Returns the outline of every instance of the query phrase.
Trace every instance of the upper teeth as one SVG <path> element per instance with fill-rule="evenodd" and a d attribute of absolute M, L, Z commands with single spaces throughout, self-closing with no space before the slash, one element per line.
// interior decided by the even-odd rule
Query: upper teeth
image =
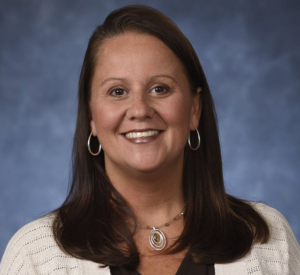
<path fill-rule="evenodd" d="M 150 130 L 152 131 L 138 132 L 132 132 L 126 133 L 126 135 L 125 136 L 130 139 L 135 138 L 145 137 L 154 136 L 158 134 L 160 132 L 157 130 Z"/>

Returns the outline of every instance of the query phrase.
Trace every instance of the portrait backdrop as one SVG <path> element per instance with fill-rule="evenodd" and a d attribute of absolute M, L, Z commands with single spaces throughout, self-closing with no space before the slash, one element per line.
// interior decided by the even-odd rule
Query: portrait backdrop
<path fill-rule="evenodd" d="M 1 0 L 0 5 L 0 148 L 1 155 L 0 176 L 0 257 L 13 234 L 26 223 L 43 215 L 60 206 L 67 194 L 73 136 L 76 117 L 77 87 L 80 70 L 89 37 L 97 25 L 101 24 L 109 12 L 128 4 L 148 4 L 160 10 L 174 21 L 193 44 L 207 76 L 216 105 L 223 158 L 226 192 L 248 200 L 264 202 L 282 212 L 290 224 L 299 242 L 300 238 L 299 198 L 300 190 L 300 66 L 300 1 L 296 0 L 225 0 L 202 1 L 198 0 L 158 0 L 146 1 L 114 0 L 65 1 L 57 0 L 15 0 L 9 1 Z"/>

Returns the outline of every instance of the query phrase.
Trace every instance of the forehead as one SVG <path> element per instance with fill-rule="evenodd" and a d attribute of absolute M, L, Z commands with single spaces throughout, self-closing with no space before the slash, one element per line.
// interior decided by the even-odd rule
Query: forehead
<path fill-rule="evenodd" d="M 101 69 L 102 73 L 108 72 L 112 69 L 114 72 L 123 71 L 126 66 L 126 72 L 130 73 L 132 70 L 136 71 L 146 67 L 154 71 L 158 72 L 159 70 L 167 72 L 184 71 L 183 66 L 181 62 L 170 48 L 164 44 L 161 40 L 154 36 L 135 32 L 126 32 L 126 33 L 115 36 L 104 41 L 98 48 L 96 59 L 96 71 Z"/>
<path fill-rule="evenodd" d="M 152 35 L 136 32 L 131 31 L 121 34 L 117 35 L 107 39 L 102 43 L 98 49 L 98 57 L 101 58 L 101 56 L 106 55 L 112 52 L 115 54 L 118 52 L 120 53 L 126 51 L 128 52 L 133 51 L 136 55 L 144 51 L 154 51 L 158 49 L 162 50 L 166 54 L 174 54 L 161 40 L 156 37 Z"/>

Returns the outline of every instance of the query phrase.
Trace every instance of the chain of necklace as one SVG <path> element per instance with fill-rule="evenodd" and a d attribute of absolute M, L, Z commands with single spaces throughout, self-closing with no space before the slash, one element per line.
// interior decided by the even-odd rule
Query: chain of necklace
<path fill-rule="evenodd" d="M 167 222 L 158 226 L 141 226 L 137 225 L 137 228 L 144 229 L 152 229 L 150 233 L 149 234 L 149 242 L 152 248 L 156 250 L 162 250 L 165 248 L 166 244 L 166 239 L 165 235 L 162 230 L 158 229 L 159 228 L 166 226 L 168 226 L 173 222 L 177 220 L 182 216 L 184 215 L 184 212 L 183 212 L 186 207 L 186 203 L 183 208 L 181 210 L 177 215 Z M 130 225 L 130 226 L 134 226 L 134 225 L 128 222 L 126 223 Z"/>

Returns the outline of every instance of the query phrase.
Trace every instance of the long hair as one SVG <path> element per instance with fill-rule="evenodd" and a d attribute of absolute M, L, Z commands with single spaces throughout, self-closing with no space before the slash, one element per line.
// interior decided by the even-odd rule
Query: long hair
<path fill-rule="evenodd" d="M 73 147 L 73 171 L 70 191 L 64 203 L 56 212 L 56 218 L 53 224 L 54 235 L 59 246 L 67 253 L 75 257 L 93 261 L 103 265 L 137 267 L 139 262 L 139 254 L 133 239 L 133 233 L 123 219 L 124 215 L 135 218 L 125 201 L 113 186 L 106 174 L 103 153 L 96 157 L 90 155 L 86 145 L 90 130 L 89 122 L 90 118 L 89 104 L 91 95 L 91 84 L 99 47 L 106 39 L 129 32 L 135 32 L 147 34 L 157 37 L 167 45 L 181 61 L 189 81 L 191 93 L 196 93 L 196 88 L 201 87 L 202 112 L 198 127 L 201 137 L 201 147 L 196 151 L 191 151 L 186 144 L 184 155 L 183 190 L 186 203 L 185 224 L 183 232 L 177 241 L 166 253 L 177 253 L 193 243 L 191 253 L 195 262 L 208 263 L 226 263 L 242 257 L 249 251 L 253 242 L 267 242 L 269 235 L 268 226 L 261 216 L 252 208 L 251 204 L 226 194 L 224 187 L 221 156 L 216 117 L 213 101 L 206 78 L 196 53 L 189 41 L 172 21 L 160 12 L 152 8 L 144 6 L 128 6 L 110 13 L 104 23 L 96 28 L 90 39 L 84 59 L 79 82 L 78 105 L 78 114 Z M 94 144 L 96 151 L 98 146 Z"/>

